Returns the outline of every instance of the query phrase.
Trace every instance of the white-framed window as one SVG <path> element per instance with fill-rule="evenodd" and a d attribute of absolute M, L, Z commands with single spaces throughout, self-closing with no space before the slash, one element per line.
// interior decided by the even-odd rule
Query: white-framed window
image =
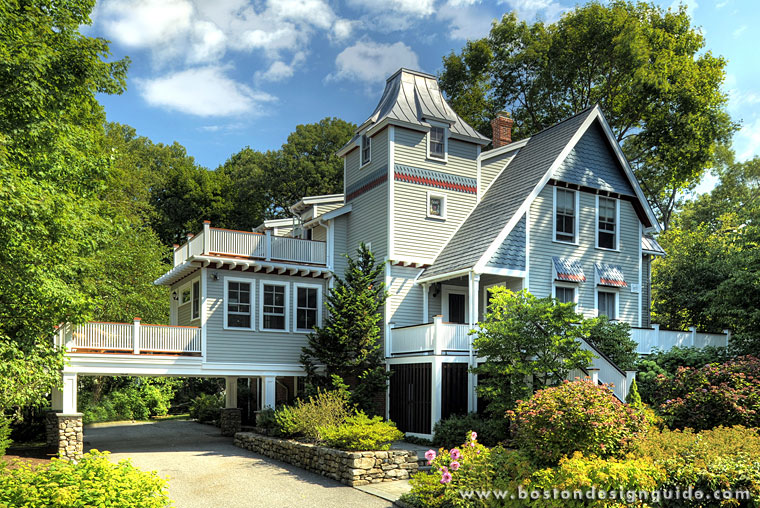
<path fill-rule="evenodd" d="M 361 166 L 368 164 L 371 160 L 371 138 L 364 133 L 361 138 Z"/>
<path fill-rule="evenodd" d="M 191 319 L 195 320 L 200 318 L 200 303 L 201 297 L 200 292 L 200 281 L 201 280 L 197 279 L 192 282 L 192 298 Z"/>
<path fill-rule="evenodd" d="M 618 250 L 618 240 L 619 208 L 617 199 L 597 196 L 596 211 L 597 209 L 596 220 L 597 226 L 596 243 L 596 247 L 601 249 Z"/>
<path fill-rule="evenodd" d="M 557 299 L 561 303 L 573 303 L 577 305 L 578 301 L 578 293 L 579 287 L 577 284 L 569 283 L 564 283 L 555 281 L 553 285 L 553 292 L 552 296 Z"/>
<path fill-rule="evenodd" d="M 597 316 L 606 315 L 610 320 L 614 320 L 618 318 L 618 292 L 606 290 L 597 289 L 596 294 L 596 302 Z"/>
<path fill-rule="evenodd" d="M 554 226 L 554 241 L 574 244 L 578 245 L 579 213 L 579 192 L 572 190 L 561 188 L 554 186 L 554 212 L 553 216 Z"/>
<path fill-rule="evenodd" d="M 179 301 L 178 305 L 181 306 L 190 303 L 192 298 L 192 293 L 191 286 L 188 285 L 181 288 L 180 291 Z"/>
<path fill-rule="evenodd" d="M 427 217 L 435 219 L 446 219 L 446 195 L 439 193 L 427 192 Z"/>
<path fill-rule="evenodd" d="M 255 281 L 248 279 L 229 277 L 225 277 L 224 282 L 224 292 L 225 296 L 224 309 L 224 329 L 243 329 L 250 330 L 254 329 L 254 315 L 253 311 L 254 307 Z"/>
<path fill-rule="evenodd" d="M 430 121 L 431 127 L 427 135 L 427 158 L 433 160 L 445 162 L 447 161 L 448 146 L 448 126 Z"/>
<path fill-rule="evenodd" d="M 294 331 L 307 332 L 311 332 L 315 326 L 321 326 L 322 290 L 322 286 L 314 284 L 296 283 L 294 286 L 294 309 L 293 313 L 294 327 Z"/>
<path fill-rule="evenodd" d="M 260 311 L 260 330 L 265 331 L 278 331 L 283 332 L 288 331 L 288 314 L 287 310 L 289 285 L 285 282 L 271 281 L 261 281 L 259 305 Z"/>

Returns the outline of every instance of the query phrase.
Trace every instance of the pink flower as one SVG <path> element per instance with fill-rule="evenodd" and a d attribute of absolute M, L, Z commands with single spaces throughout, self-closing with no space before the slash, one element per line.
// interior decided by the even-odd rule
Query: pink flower
<path fill-rule="evenodd" d="M 471 440 L 474 441 L 476 440 L 478 435 L 477 432 L 473 431 L 472 430 L 471 436 Z"/>
<path fill-rule="evenodd" d="M 454 448 L 450 450 L 450 455 L 452 459 L 452 460 L 456 461 L 461 457 L 461 453 L 459 449 L 455 448 Z"/>
<path fill-rule="evenodd" d="M 459 462 L 455 461 L 451 462 L 449 467 L 454 471 L 458 470 L 460 466 Z"/>
<path fill-rule="evenodd" d="M 447 471 L 444 471 L 441 478 L 440 483 L 443 484 L 449 483 L 452 479 L 452 475 Z"/>
<path fill-rule="evenodd" d="M 469 445 L 469 446 L 473 448 L 475 447 L 475 443 L 474 442 L 470 442 Z"/>
<path fill-rule="evenodd" d="M 425 457 L 428 461 L 428 465 L 430 465 L 432 461 L 436 458 L 436 453 L 434 450 L 430 449 L 425 453 Z"/>

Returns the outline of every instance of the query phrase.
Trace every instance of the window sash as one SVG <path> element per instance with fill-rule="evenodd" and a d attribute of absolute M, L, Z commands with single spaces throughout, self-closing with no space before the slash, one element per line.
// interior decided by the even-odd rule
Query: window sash
<path fill-rule="evenodd" d="M 364 134 L 361 139 L 362 148 L 361 149 L 361 161 L 362 165 L 368 163 L 370 160 L 370 154 L 371 156 L 370 149 L 371 151 L 370 144 L 370 138 Z"/>
<path fill-rule="evenodd" d="M 598 304 L 598 315 L 606 315 L 610 319 L 616 319 L 615 310 L 615 305 L 616 293 L 610 292 L 599 291 L 597 296 Z"/>
<path fill-rule="evenodd" d="M 234 327 L 250 328 L 252 319 L 251 296 L 251 282 L 245 282 L 229 281 L 227 295 L 227 327 Z"/>
<path fill-rule="evenodd" d="M 556 200 L 555 209 L 556 207 L 555 239 L 560 241 L 575 242 L 575 191 L 570 191 L 563 189 L 557 189 L 556 194 Z"/>
<path fill-rule="evenodd" d="M 195 281 L 192 285 L 192 309 L 191 318 L 195 319 L 199 318 L 200 314 L 200 281 Z"/>
<path fill-rule="evenodd" d="M 296 301 L 296 328 L 303 330 L 310 330 L 317 325 L 318 313 L 318 288 L 298 287 Z"/>
<path fill-rule="evenodd" d="M 612 249 L 616 248 L 616 212 L 617 202 L 611 199 L 600 197 L 599 200 L 598 212 L 597 243 L 600 248 Z"/>
<path fill-rule="evenodd" d="M 268 329 L 285 330 L 285 287 L 278 285 L 271 285 L 265 284 L 263 292 L 263 305 L 262 307 L 263 327 Z"/>
<path fill-rule="evenodd" d="M 442 127 L 431 127 L 430 131 L 429 152 L 431 157 L 440 158 L 445 158 L 445 129 Z"/>
<path fill-rule="evenodd" d="M 555 297 L 562 303 L 575 303 L 575 288 L 561 286 L 557 286 L 555 289 Z"/>

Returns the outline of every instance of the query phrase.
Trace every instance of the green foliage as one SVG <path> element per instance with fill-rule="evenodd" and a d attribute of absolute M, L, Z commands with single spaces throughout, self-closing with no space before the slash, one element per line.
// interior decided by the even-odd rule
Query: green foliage
<path fill-rule="evenodd" d="M 123 385 L 96 399 L 93 392 L 82 392 L 80 403 L 83 407 L 83 421 L 87 423 L 126 420 L 145 420 L 154 416 L 163 416 L 167 414 L 177 386 L 182 382 L 178 379 L 166 378 L 126 378 Z"/>
<path fill-rule="evenodd" d="M 584 337 L 584 328 L 576 325 L 583 323 L 583 317 L 575 312 L 573 303 L 562 304 L 551 298 L 537 298 L 524 291 L 515 293 L 502 287 L 490 289 L 492 293 L 485 322 L 479 324 L 480 329 L 473 342 L 473 347 L 487 360 L 471 371 L 482 377 L 477 387 L 478 394 L 488 400 L 488 412 L 496 416 L 513 407 L 517 400 L 528 397 L 532 390 L 561 383 L 572 369 L 586 368 L 591 362 L 592 353 L 581 349 L 579 339 Z M 525 379 L 534 379 L 533 387 L 526 384 Z"/>
<path fill-rule="evenodd" d="M 760 427 L 760 359 L 747 355 L 721 364 L 710 364 L 700 368 L 680 368 L 672 379 L 660 376 L 655 380 L 654 399 L 668 426 L 674 428 L 708 429 L 721 425 L 744 425 L 750 427 Z"/>
<path fill-rule="evenodd" d="M 470 413 L 466 415 L 453 415 L 436 423 L 433 430 L 434 435 L 432 443 L 435 447 L 451 448 L 461 443 L 464 436 L 469 436 L 471 431 L 476 431 L 479 441 L 486 446 L 494 446 L 508 437 L 509 421 L 505 418 L 496 416 L 492 417 L 479 415 L 475 413 Z"/>
<path fill-rule="evenodd" d="M 355 259 L 347 257 L 348 265 L 343 278 L 335 277 L 335 283 L 326 298 L 327 319 L 322 327 L 315 327 L 314 333 L 308 336 L 308 345 L 303 348 L 300 360 L 307 374 L 307 387 L 312 393 L 321 388 L 335 387 L 336 382 L 348 384 L 351 392 L 350 402 L 371 415 L 376 409 L 376 396 L 387 389 L 386 385 L 389 374 L 386 370 L 380 340 L 380 331 L 381 312 L 387 296 L 382 278 L 384 263 L 376 264 L 374 256 L 362 242 Z"/>
<path fill-rule="evenodd" d="M 344 450 L 389 450 L 392 441 L 403 439 L 403 433 L 397 429 L 393 422 L 385 421 L 380 417 L 376 416 L 371 418 L 362 412 L 348 417 L 342 423 L 336 426 L 318 427 L 318 432 L 327 446 Z"/>
<path fill-rule="evenodd" d="M 585 338 L 616 364 L 621 370 L 634 370 L 638 355 L 636 351 L 638 344 L 630 337 L 630 326 L 627 322 L 619 321 L 610 321 L 607 316 L 601 316 L 596 318 L 586 319 L 583 323 L 585 334 Z"/>
<path fill-rule="evenodd" d="M 276 410 L 274 416 L 279 434 L 286 436 L 301 436 L 313 441 L 320 441 L 324 439 L 322 430 L 339 426 L 353 413 L 348 401 L 348 397 L 346 392 L 338 390 L 328 391 L 319 389 L 317 394 L 309 397 L 307 401 L 299 400 L 292 406 L 284 406 Z"/>
<path fill-rule="evenodd" d="M 22 506 L 30 508 L 57 508 L 106 506 L 116 508 L 164 508 L 170 505 L 167 483 L 154 472 L 144 472 L 136 468 L 126 459 L 115 464 L 108 460 L 108 452 L 102 453 L 93 450 L 77 462 L 55 459 L 48 465 L 33 467 L 20 460 L 11 467 L 0 460 L 0 506 Z"/>
<path fill-rule="evenodd" d="M 727 142 L 735 129 L 726 110 L 727 97 L 721 86 L 725 76 L 726 61 L 706 50 L 703 33 L 692 25 L 685 7 L 667 10 L 650 4 L 619 1 L 604 3 L 593 1 L 573 8 L 554 23 L 520 21 L 515 13 L 507 14 L 493 25 L 488 38 L 468 42 L 460 54 L 452 53 L 444 58 L 440 84 L 455 110 L 484 134 L 490 133 L 489 121 L 499 109 L 509 109 L 515 120 L 514 139 L 522 139 L 590 106 L 600 105 L 647 195 L 666 227 L 681 193 L 697 185 L 706 168 L 711 166 L 717 145 Z"/>
<path fill-rule="evenodd" d="M 214 395 L 202 393 L 193 400 L 190 405 L 190 410 L 189 414 L 191 418 L 195 419 L 203 423 L 209 423 L 218 420 L 220 415 L 220 411 L 224 406 L 224 397 L 220 394 L 216 394 Z"/>
<path fill-rule="evenodd" d="M 568 456 L 577 451 L 587 454 L 593 453 L 603 457 L 620 457 L 630 449 L 635 440 L 646 432 L 646 422 L 642 413 L 622 403 L 615 397 L 607 386 L 595 384 L 586 380 L 571 382 L 567 381 L 559 386 L 538 391 L 528 401 L 520 401 L 514 411 L 507 412 L 513 422 L 513 443 L 527 456 L 538 465 L 555 465 L 563 455 Z"/>
<path fill-rule="evenodd" d="M 626 397 L 625 402 L 632 407 L 637 409 L 642 407 L 643 404 L 640 396 L 635 378 L 634 378 L 629 388 L 628 394 Z"/>
<path fill-rule="evenodd" d="M 11 433 L 11 420 L 3 415 L 0 415 L 0 458 L 5 454 L 5 452 L 12 442 L 10 437 Z"/>
<path fill-rule="evenodd" d="M 256 426 L 264 429 L 268 431 L 275 431 L 277 428 L 277 421 L 275 417 L 276 412 L 272 407 L 268 407 L 261 411 L 257 415 L 256 422 Z"/>

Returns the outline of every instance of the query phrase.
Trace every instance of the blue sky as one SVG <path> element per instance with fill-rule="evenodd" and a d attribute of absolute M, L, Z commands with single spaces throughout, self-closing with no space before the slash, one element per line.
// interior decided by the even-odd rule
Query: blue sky
<path fill-rule="evenodd" d="M 522 19 L 553 21 L 576 3 L 563 0 L 212 0 L 100 0 L 93 13 L 93 26 L 84 28 L 85 33 L 109 38 L 115 59 L 127 55 L 132 59 L 126 94 L 100 97 L 110 121 L 129 124 L 155 142 L 180 142 L 204 167 L 215 168 L 246 145 L 259 150 L 278 149 L 295 126 L 333 115 L 358 124 L 366 118 L 378 100 L 386 77 L 402 65 L 437 74 L 443 55 L 460 50 L 466 40 L 486 36 L 492 20 L 514 9 Z M 760 13 L 755 0 L 686 1 L 695 25 L 703 27 L 708 49 L 729 59 L 725 89 L 730 95 L 730 114 L 744 125 L 733 141 L 740 160 L 760 154 L 760 67 L 756 53 L 760 45 Z M 701 188 L 709 188 L 714 180 L 708 178 Z M 657 2 L 665 7 L 677 4 Z"/>

